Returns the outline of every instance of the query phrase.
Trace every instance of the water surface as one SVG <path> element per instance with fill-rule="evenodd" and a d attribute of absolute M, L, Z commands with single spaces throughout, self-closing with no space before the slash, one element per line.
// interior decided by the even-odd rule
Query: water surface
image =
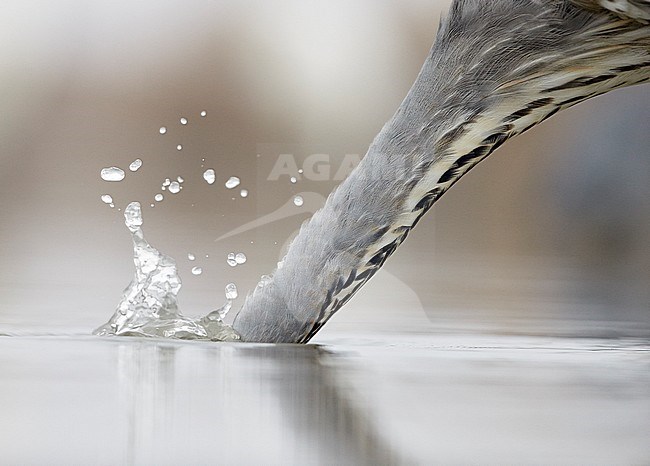
<path fill-rule="evenodd" d="M 650 456 L 650 345 L 645 340 L 621 340 L 398 333 L 339 334 L 321 338 L 322 345 L 273 345 L 176 341 L 154 339 L 65 336 L 39 337 L 0 337 L 0 397 L 4 409 L 0 424 L 0 450 L 6 464 L 502 464 L 645 464 Z"/>

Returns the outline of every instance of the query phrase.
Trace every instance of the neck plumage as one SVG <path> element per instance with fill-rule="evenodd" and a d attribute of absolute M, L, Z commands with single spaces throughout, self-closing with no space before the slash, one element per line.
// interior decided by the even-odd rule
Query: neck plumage
<path fill-rule="evenodd" d="M 440 27 L 436 42 L 411 90 L 396 113 L 374 140 L 362 162 L 329 197 L 324 207 L 305 223 L 289 248 L 281 268 L 275 271 L 271 281 L 258 287 L 247 299 L 233 325 L 245 341 L 276 342 L 305 342 L 374 275 L 436 200 L 463 175 L 508 139 L 525 131 L 558 111 L 599 94 L 650 79 L 650 28 L 633 21 L 587 11 L 561 0 L 495 0 L 490 2 L 458 0 Z"/>

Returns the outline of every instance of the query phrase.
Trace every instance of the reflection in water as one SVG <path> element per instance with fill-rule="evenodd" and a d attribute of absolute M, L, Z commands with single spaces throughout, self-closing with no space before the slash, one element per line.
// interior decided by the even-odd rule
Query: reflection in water
<path fill-rule="evenodd" d="M 174 394 L 174 348 L 159 346 L 142 346 L 120 345 L 117 350 L 119 394 L 119 403 L 126 426 L 125 435 L 120 440 L 125 441 L 124 460 L 126 464 L 138 464 L 152 452 L 160 449 L 157 439 L 164 439 L 163 446 L 169 445 L 174 439 L 170 431 L 174 419 L 168 417 L 168 404 L 173 405 Z M 167 452 L 161 451 L 163 458 L 168 456 Z"/>
<path fill-rule="evenodd" d="M 2 464 L 226 464 L 301 465 L 321 464 L 530 464 L 531 458 L 540 464 L 646 464 L 650 454 L 650 347 L 647 340 L 604 340 L 452 335 L 374 334 L 355 335 L 333 347 L 196 342 L 136 338 L 56 337 L 0 337 L 0 400 L 0 451 Z"/>
<path fill-rule="evenodd" d="M 122 434 L 125 447 L 123 461 L 129 464 L 164 464 L 172 458 L 199 462 L 208 460 L 204 455 L 207 450 L 213 452 L 210 460 L 220 464 L 393 464 L 397 462 L 396 455 L 385 447 L 371 426 L 368 417 L 337 382 L 331 369 L 321 363 L 325 351 L 316 346 L 228 345 L 202 346 L 170 344 L 163 342 L 140 342 L 128 340 L 118 345 L 117 354 L 120 407 L 127 427 Z"/>

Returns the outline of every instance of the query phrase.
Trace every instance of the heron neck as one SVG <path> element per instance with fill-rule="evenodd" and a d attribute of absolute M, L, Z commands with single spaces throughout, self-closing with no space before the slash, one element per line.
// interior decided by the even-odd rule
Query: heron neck
<path fill-rule="evenodd" d="M 329 197 L 323 208 L 304 224 L 289 248 L 282 267 L 275 271 L 271 281 L 253 291 L 235 320 L 234 326 L 245 341 L 287 342 L 305 342 L 377 272 L 430 207 L 463 175 L 511 137 L 524 131 L 564 108 L 614 88 L 633 84 L 650 78 L 650 32 L 638 24 L 593 14 L 561 1 L 547 2 L 497 2 L 455 2 L 449 17 L 440 27 L 437 40 L 411 90 L 395 114 L 374 140 L 362 162 Z"/>

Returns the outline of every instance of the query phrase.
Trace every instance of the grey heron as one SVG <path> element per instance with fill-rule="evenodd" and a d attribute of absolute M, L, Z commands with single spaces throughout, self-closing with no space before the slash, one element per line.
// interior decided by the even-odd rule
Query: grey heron
<path fill-rule="evenodd" d="M 329 197 L 322 209 L 306 222 L 290 246 L 280 268 L 273 273 L 272 279 L 248 296 L 233 325 L 244 341 L 306 343 L 382 266 L 427 211 L 456 181 L 510 138 L 531 128 L 559 111 L 611 90 L 650 80 L 650 0 L 455 0 L 446 18 L 442 20 L 434 44 L 416 80 L 400 107 L 373 141 L 361 163 Z"/>

